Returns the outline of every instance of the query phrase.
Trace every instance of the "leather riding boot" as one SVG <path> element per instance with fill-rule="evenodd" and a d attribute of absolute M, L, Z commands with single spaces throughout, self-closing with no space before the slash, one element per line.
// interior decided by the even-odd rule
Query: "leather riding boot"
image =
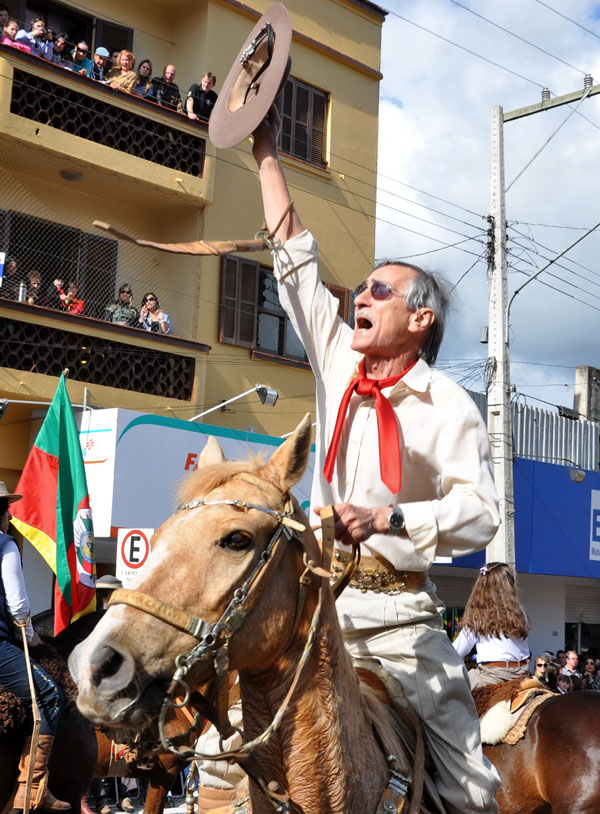
<path fill-rule="evenodd" d="M 95 810 L 91 807 L 90 802 L 91 802 L 87 792 L 82 796 L 80 806 L 81 804 L 81 814 L 96 814 Z"/>
<path fill-rule="evenodd" d="M 40 735 L 37 748 L 32 776 L 30 799 L 30 810 L 54 812 L 56 814 L 70 810 L 70 804 L 56 799 L 49 790 L 47 785 L 48 775 L 48 763 L 54 739 L 51 735 Z M 12 808 L 23 809 L 25 802 L 25 792 L 30 761 L 31 735 L 25 740 L 19 765 L 18 786 Z"/>

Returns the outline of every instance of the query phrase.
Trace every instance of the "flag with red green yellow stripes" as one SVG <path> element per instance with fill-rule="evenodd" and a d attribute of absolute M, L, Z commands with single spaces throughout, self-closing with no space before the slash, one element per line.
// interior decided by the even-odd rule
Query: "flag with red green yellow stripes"
<path fill-rule="evenodd" d="M 56 575 L 54 605 L 54 631 L 55 635 L 77 619 L 96 608 L 95 589 L 96 575 L 92 516 L 78 431 L 63 374 L 46 416 L 25 464 L 17 489 L 23 499 L 11 505 L 12 523 L 21 534 L 32 543 Z"/>

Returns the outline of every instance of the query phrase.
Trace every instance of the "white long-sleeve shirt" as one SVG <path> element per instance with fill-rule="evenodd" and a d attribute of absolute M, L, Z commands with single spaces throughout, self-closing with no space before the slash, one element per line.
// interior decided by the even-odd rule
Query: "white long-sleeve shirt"
<path fill-rule="evenodd" d="M 474 646 L 476 646 L 476 656 L 477 664 L 481 663 L 501 661 L 524 661 L 529 658 L 530 652 L 527 639 L 523 639 L 501 635 L 501 637 L 479 636 L 468 628 L 462 628 L 452 644 L 462 658 L 468 655 Z"/>
<path fill-rule="evenodd" d="M 34 633 L 30 619 L 30 606 L 25 586 L 19 550 L 15 541 L 10 539 L 5 541 L 4 547 L 0 553 L 0 574 L 5 593 L 7 608 L 13 619 L 20 622 L 29 620 L 26 628 L 27 640 L 30 641 Z"/>
<path fill-rule="evenodd" d="M 373 399 L 352 395 L 342 435 L 331 485 L 323 477 L 323 467 L 343 393 L 356 373 L 362 355 L 351 349 L 352 329 L 337 316 L 338 302 L 323 285 L 317 271 L 316 244 L 311 234 L 305 231 L 274 252 L 280 300 L 304 346 L 316 378 L 317 426 L 315 474 L 312 491 L 311 507 L 347 501 L 365 507 L 400 505 L 405 516 L 407 536 L 373 534 L 362 546 L 364 555 L 380 554 L 400 570 L 427 570 L 436 555 L 456 557 L 484 549 L 495 533 L 499 521 L 486 428 L 474 402 L 460 386 L 421 360 L 392 388 L 383 389 L 397 416 L 402 454 L 402 489 L 393 495 L 381 480 L 378 447 L 378 431 Z"/>

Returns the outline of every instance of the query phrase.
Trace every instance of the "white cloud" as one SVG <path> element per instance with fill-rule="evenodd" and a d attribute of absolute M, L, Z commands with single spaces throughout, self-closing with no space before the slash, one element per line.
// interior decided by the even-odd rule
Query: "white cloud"
<path fill-rule="evenodd" d="M 424 255 L 412 261 L 442 271 L 453 285 L 483 251 L 490 194 L 490 119 L 492 106 L 502 105 L 505 112 L 540 102 L 541 88 L 483 61 L 389 14 L 383 28 L 380 122 L 377 256 L 404 256 L 438 249 L 441 244 L 407 231 L 411 229 L 450 244 L 465 239 L 439 226 L 478 238 L 459 247 Z M 517 297 L 511 310 L 511 354 L 514 361 L 537 364 L 513 365 L 513 379 L 520 391 L 556 404 L 570 404 L 576 364 L 600 365 L 600 262 L 600 234 L 591 235 L 561 261 L 570 271 L 554 266 L 539 279 L 566 292 L 561 295 L 539 282 L 533 282 Z M 528 237 L 509 231 L 512 269 L 508 280 L 511 293 L 527 280 L 520 271 L 534 272 L 550 258 L 574 241 L 582 231 L 522 225 L 529 222 L 589 228 L 600 220 L 600 97 L 593 97 L 578 108 L 595 126 L 574 114 L 507 194 L 507 220 Z M 389 0 L 385 7 L 516 72 L 561 95 L 583 88 L 583 75 L 506 34 L 447 0 Z M 590 71 L 600 83 L 600 41 L 533 0 L 464 0 L 465 5 L 584 71 Z M 479 341 L 481 325 L 487 324 L 486 262 L 479 262 L 456 288 L 457 303 L 442 351 L 442 358 L 484 359 L 487 349 Z M 565 106 L 505 125 L 506 184 L 514 178 L 571 111 Z M 550 0 L 554 8 L 600 34 L 597 5 L 583 0 Z M 400 181 L 471 210 L 473 215 L 390 180 Z M 467 223 L 447 219 L 415 204 L 423 204 Z M 532 239 L 552 248 L 553 252 L 534 247 Z M 417 215 L 429 222 L 418 221 L 393 209 Z M 570 365 L 571 369 L 546 367 L 541 365 Z M 587 268 L 572 265 L 573 259 Z"/>

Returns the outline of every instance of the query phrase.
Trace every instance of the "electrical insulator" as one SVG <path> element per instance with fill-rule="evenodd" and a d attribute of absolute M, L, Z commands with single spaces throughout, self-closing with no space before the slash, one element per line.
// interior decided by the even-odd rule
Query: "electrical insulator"
<path fill-rule="evenodd" d="M 541 96 L 542 102 L 549 101 L 550 99 L 550 92 L 548 88 L 543 88 L 542 91 Z"/>
<path fill-rule="evenodd" d="M 590 88 L 593 87 L 593 78 L 590 74 L 586 74 L 584 78 L 584 89 Z"/>

